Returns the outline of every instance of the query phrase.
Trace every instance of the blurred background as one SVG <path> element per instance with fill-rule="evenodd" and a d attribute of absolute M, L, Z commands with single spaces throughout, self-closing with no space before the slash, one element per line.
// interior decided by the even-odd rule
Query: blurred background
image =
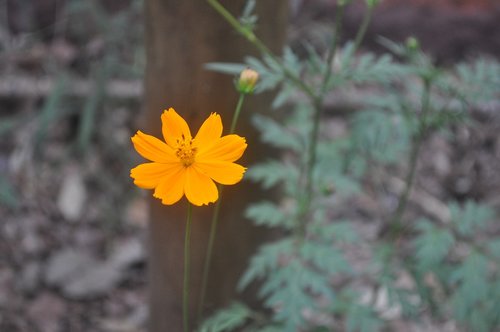
<path fill-rule="evenodd" d="M 129 177 L 129 169 L 141 161 L 130 145 L 130 137 L 140 126 L 142 80 L 145 63 L 142 8 L 144 0 L 0 0 L 0 331 L 145 331 L 147 319 L 146 278 L 146 238 L 148 194 L 135 188 Z M 411 35 L 421 40 L 422 48 L 433 56 L 436 62 L 445 66 L 480 55 L 498 58 L 500 54 L 500 7 L 496 0 L 386 0 L 380 6 L 368 31 L 365 50 L 380 52 L 384 50 L 377 42 L 378 35 L 401 42 Z M 478 124 L 474 129 L 462 129 L 454 146 L 438 137 L 431 141 L 422 158 L 423 182 L 436 197 L 460 199 L 466 197 L 484 200 L 498 209 L 500 205 L 500 138 L 500 116 L 478 112 L 474 117 Z M 289 42 L 299 55 L 304 39 L 321 50 L 335 14 L 335 0 L 290 0 Z M 344 39 L 353 38 L 364 11 L 363 1 L 356 1 L 348 8 Z M 363 201 L 367 221 L 377 212 L 370 202 Z M 337 118 L 332 128 L 346 128 L 346 122 Z"/>

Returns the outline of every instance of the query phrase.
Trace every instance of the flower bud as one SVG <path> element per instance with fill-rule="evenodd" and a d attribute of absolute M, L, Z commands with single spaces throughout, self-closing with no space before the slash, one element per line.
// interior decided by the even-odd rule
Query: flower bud
<path fill-rule="evenodd" d="M 417 51 L 420 47 L 419 42 L 415 37 L 411 36 L 406 39 L 406 47 L 412 52 L 413 52 Z"/>
<path fill-rule="evenodd" d="M 248 68 L 242 71 L 236 85 L 239 92 L 245 94 L 249 94 L 253 93 L 254 89 L 259 78 L 259 76 L 258 72 L 252 69 Z"/>

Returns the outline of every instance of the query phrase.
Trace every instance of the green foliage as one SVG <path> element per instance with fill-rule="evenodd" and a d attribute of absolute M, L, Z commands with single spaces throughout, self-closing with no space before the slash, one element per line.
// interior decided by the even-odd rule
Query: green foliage
<path fill-rule="evenodd" d="M 304 260 L 325 271 L 327 275 L 332 276 L 338 273 L 344 273 L 351 272 L 350 266 L 341 252 L 332 245 L 327 243 L 328 242 L 314 241 L 306 241 L 300 249 L 300 255 Z"/>
<path fill-rule="evenodd" d="M 346 168 L 346 157 L 348 157 L 351 142 L 337 140 L 333 142 L 323 142 L 318 145 L 318 161 L 315 167 L 315 183 L 317 187 L 326 194 L 330 191 L 334 190 L 339 195 L 347 197 L 360 192 L 359 180 L 365 169 L 364 164 L 361 162 L 356 164 L 356 168 L 349 171 Z"/>
<path fill-rule="evenodd" d="M 341 69 L 339 78 L 351 83 L 362 83 L 375 81 L 379 83 L 386 83 L 396 78 L 402 78 L 400 77 L 408 72 L 405 67 L 394 62 L 391 56 L 387 54 L 377 57 L 373 54 L 369 53 L 362 55 L 353 62 L 351 57 L 348 58 L 350 52 L 349 48 L 345 52 L 346 58 L 342 59 L 342 62 L 347 65 Z"/>
<path fill-rule="evenodd" d="M 458 282 L 460 285 L 458 292 L 463 299 L 467 299 L 467 302 L 475 303 L 477 301 L 487 296 L 487 263 L 487 259 L 479 253 L 473 252 L 463 262 L 456 270 L 451 273 L 451 282 Z"/>
<path fill-rule="evenodd" d="M 489 207 L 468 200 L 463 206 L 453 202 L 449 204 L 453 222 L 449 227 L 445 227 L 433 224 L 426 220 L 419 222 L 418 226 L 420 233 L 415 240 L 417 267 L 423 275 L 429 271 L 434 272 L 443 287 L 447 288 L 450 294 L 447 300 L 455 318 L 460 323 L 468 326 L 475 331 L 491 331 L 499 322 L 494 308 L 500 303 L 498 299 L 497 279 L 496 275 L 500 272 L 495 255 L 496 241 L 489 242 L 487 248 L 475 243 L 470 237 L 485 227 L 486 222 L 494 218 L 493 212 Z M 455 247 L 467 248 L 467 254 L 457 259 Z M 424 298 L 427 302 L 432 301 L 437 294 L 432 294 Z"/>
<path fill-rule="evenodd" d="M 262 225 L 270 227 L 275 227 L 279 226 L 288 228 L 292 228 L 293 224 L 290 223 L 290 219 L 286 215 L 279 207 L 272 203 L 268 201 L 264 202 L 253 204 L 246 210 L 245 215 L 248 218 L 254 220 L 256 225 Z"/>
<path fill-rule="evenodd" d="M 331 287 L 329 280 L 332 275 L 350 273 L 349 265 L 341 252 L 333 248 L 325 242 L 315 241 L 306 241 L 302 244 L 297 243 L 290 239 L 286 239 L 261 247 L 258 254 L 253 257 L 248 269 L 243 276 L 239 284 L 240 289 L 246 287 L 253 281 L 261 280 L 262 285 L 258 295 L 265 299 L 264 304 L 274 311 L 273 321 L 281 325 L 283 331 L 295 331 L 299 328 L 308 325 L 301 313 L 306 309 L 311 308 L 322 310 L 318 307 L 316 297 L 321 295 L 331 302 L 336 300 L 335 292 Z"/>
<path fill-rule="evenodd" d="M 496 239 L 493 239 L 488 242 L 487 246 L 488 250 L 492 255 L 493 257 L 500 258 L 500 238 Z"/>
<path fill-rule="evenodd" d="M 252 281 L 261 279 L 265 276 L 267 272 L 279 267 L 279 257 L 286 257 L 288 253 L 293 251 L 293 241 L 287 238 L 273 243 L 264 245 L 260 247 L 258 252 L 252 259 L 247 270 L 245 272 L 239 282 L 238 287 L 241 290 L 248 286 Z"/>
<path fill-rule="evenodd" d="M 285 105 L 289 100 L 293 94 L 293 93 L 297 91 L 289 84 L 282 84 L 281 88 L 274 98 L 272 103 L 271 106 L 274 110 L 281 107 Z"/>
<path fill-rule="evenodd" d="M 282 331 L 282 327 L 279 325 L 267 325 L 261 328 L 252 329 L 251 331 L 254 332 L 280 332 Z"/>
<path fill-rule="evenodd" d="M 212 63 L 208 63 L 204 65 L 205 69 L 213 71 L 236 76 L 240 74 L 246 67 L 244 64 L 232 63 L 224 63 L 214 62 Z"/>
<path fill-rule="evenodd" d="M 468 257 L 451 275 L 452 281 L 458 283 L 457 287 L 451 298 L 451 303 L 453 308 L 453 312 L 457 320 L 468 325 L 475 331 L 491 331 L 498 322 L 498 306 L 500 302 L 498 298 L 497 279 L 491 280 L 490 273 L 488 273 L 488 262 L 487 258 L 476 252 L 472 252 Z"/>
<path fill-rule="evenodd" d="M 268 189 L 278 184 L 288 184 L 293 181 L 298 181 L 298 173 L 295 167 L 279 162 L 275 160 L 271 160 L 253 166 L 247 171 L 246 175 L 248 178 L 261 183 L 263 188 Z"/>
<path fill-rule="evenodd" d="M 254 30 L 258 19 L 257 15 L 253 13 L 255 8 L 256 2 L 255 0 L 248 0 L 246 4 L 243 11 L 241 16 L 240 16 L 239 20 L 245 29 Z"/>
<path fill-rule="evenodd" d="M 412 132 L 410 123 L 400 114 L 392 115 L 386 112 L 373 110 L 367 110 L 355 114 L 353 118 L 352 133 L 352 141 L 355 148 L 369 158 L 381 163 L 388 163 L 398 161 L 409 146 L 410 136 Z"/>
<path fill-rule="evenodd" d="M 266 117 L 258 115 L 253 116 L 253 124 L 262 132 L 261 140 L 266 143 L 274 147 L 278 148 L 289 149 L 298 152 L 303 151 L 304 147 L 299 138 L 291 131 L 280 125 L 278 122 Z"/>
<path fill-rule="evenodd" d="M 311 224 L 309 228 L 311 232 L 320 238 L 321 240 L 326 242 L 334 240 L 336 242 L 340 244 L 349 244 L 354 243 L 359 240 L 357 232 L 353 229 L 352 225 L 349 221 L 337 220 L 333 223 L 331 222 L 325 221 L 325 218 L 316 218 L 319 220 L 314 220 Z"/>
<path fill-rule="evenodd" d="M 316 308 L 312 294 L 320 294 L 326 296 L 332 296 L 330 287 L 328 287 L 324 276 L 311 270 L 306 268 L 296 260 L 294 260 L 279 269 L 271 271 L 273 274 L 273 278 L 268 278 L 262 287 L 260 294 L 267 297 L 265 301 L 266 306 L 275 309 L 273 321 L 281 323 L 283 327 L 282 331 L 296 331 L 302 327 L 305 323 L 302 314 L 303 310 L 307 308 Z"/>
<path fill-rule="evenodd" d="M 451 83 L 463 99 L 469 102 L 474 102 L 487 101 L 498 96 L 500 83 L 500 63 L 491 59 L 480 58 L 470 63 L 464 63 L 457 65 L 455 70 L 456 74 L 456 79 Z"/>
<path fill-rule="evenodd" d="M 417 228 L 420 233 L 416 238 L 414 242 L 416 251 L 415 254 L 417 261 L 421 264 L 424 269 L 437 267 L 447 255 L 455 242 L 453 235 L 448 230 L 439 228 L 427 220 L 417 220 Z"/>
<path fill-rule="evenodd" d="M 202 332 L 216 332 L 231 331 L 244 325 L 246 321 L 251 315 L 251 310 L 244 305 L 240 303 L 234 303 L 228 307 L 224 309 L 220 310 L 211 317 L 205 321 L 199 331 Z"/>
<path fill-rule="evenodd" d="M 245 60 L 246 64 L 251 68 L 257 71 L 260 75 L 259 83 L 256 88 L 256 93 L 263 92 L 261 91 L 271 90 L 278 86 L 278 84 L 282 83 L 285 77 L 280 67 L 268 56 L 263 56 L 263 61 L 260 60 L 254 57 L 247 57 Z"/>
<path fill-rule="evenodd" d="M 254 40 L 262 54 L 261 58 L 247 57 L 244 64 L 210 63 L 206 68 L 235 75 L 248 66 L 260 73 L 258 92 L 274 90 L 276 94 L 272 103 L 273 116 L 254 115 L 253 123 L 260 132 L 262 141 L 282 152 L 276 159 L 262 161 L 250 167 L 246 177 L 281 194 L 279 202 L 261 201 L 250 206 L 244 214 L 256 224 L 281 230 L 282 237 L 274 242 L 263 245 L 252 258 L 239 283 L 239 291 L 254 283 L 267 310 L 257 321 L 242 315 L 248 331 L 327 331 L 331 327 L 305 314 L 325 315 L 333 320 L 341 331 L 383 331 L 384 322 L 375 304 L 362 301 L 356 285 L 368 281 L 375 293 L 381 289 L 387 292 L 389 305 L 399 307 L 406 317 L 417 318 L 424 313 L 453 319 L 474 331 L 493 331 L 500 323 L 496 309 L 500 306 L 500 289 L 498 260 L 500 256 L 500 240 L 488 232 L 495 211 L 480 202 L 449 203 L 450 223 L 418 217 L 413 220 L 404 220 L 405 213 L 391 215 L 381 208 L 376 220 L 393 224 L 389 236 L 381 232 L 369 240 L 341 213 L 349 209 L 352 200 L 368 196 L 375 183 L 384 179 L 373 179 L 375 168 L 383 176 L 392 171 L 395 165 L 406 164 L 410 173 L 401 177 L 413 178 L 412 169 L 424 147 L 426 138 L 457 123 L 467 124 L 469 109 L 498 97 L 500 82 L 500 67 L 497 61 L 483 59 L 449 68 L 437 68 L 430 57 L 422 52 L 415 38 L 402 45 L 384 39 L 380 42 L 399 59 L 394 61 L 392 54 L 375 55 L 369 52 L 359 53 L 354 42 L 336 46 L 330 63 L 327 56 L 305 41 L 301 52 L 286 46 L 280 56 L 272 54 Z M 347 115 L 345 135 L 329 135 L 322 121 L 329 119 L 324 115 L 325 97 L 352 90 L 360 88 L 363 94 L 355 99 L 356 110 Z M 348 251 L 359 245 L 369 247 L 371 261 L 368 267 L 359 268 L 351 260 Z M 401 195 L 398 202 L 404 211 L 409 195 Z M 407 276 L 409 285 L 403 287 L 398 284 L 401 275 Z M 242 24 L 253 28 L 254 16 L 248 24 L 242 19 Z M 348 216 L 364 213 L 351 209 Z M 252 17 L 251 10 L 242 16 Z"/>
<path fill-rule="evenodd" d="M 467 201 L 462 209 L 457 203 L 450 203 L 449 208 L 451 213 L 452 219 L 457 230 L 461 235 L 470 235 L 475 232 L 482 229 L 487 226 L 487 222 L 492 220 L 494 218 L 494 214 L 493 210 L 489 207 L 483 204 L 478 204 L 472 201 Z"/>
<path fill-rule="evenodd" d="M 355 304 L 350 306 L 347 312 L 347 331 L 352 332 L 356 331 L 363 332 L 375 332 L 379 330 L 381 326 L 381 322 L 374 312 L 369 306 L 357 305 Z"/>

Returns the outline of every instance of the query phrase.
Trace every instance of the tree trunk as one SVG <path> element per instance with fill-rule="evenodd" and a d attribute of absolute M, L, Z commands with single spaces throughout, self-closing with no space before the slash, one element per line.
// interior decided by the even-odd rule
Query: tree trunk
<path fill-rule="evenodd" d="M 203 65 L 208 62 L 242 62 L 244 56 L 255 52 L 251 46 L 228 25 L 205 1 L 183 0 L 145 0 L 145 24 L 147 64 L 145 82 L 145 107 L 144 118 L 147 131 L 159 136 L 161 132 L 160 115 L 163 110 L 172 107 L 187 120 L 194 133 L 211 112 L 221 113 L 226 135 L 228 130 L 238 95 L 233 86 L 233 77 L 204 70 Z M 150 296 L 150 332 L 173 332 L 182 330 L 183 246 L 187 205 L 185 198 L 173 206 L 163 206 L 159 200 L 151 198 L 149 278 Z M 235 286 L 251 255 L 259 243 L 266 239 L 265 231 L 254 227 L 242 217 L 246 203 L 262 200 L 264 194 L 254 185 L 245 181 L 237 185 L 225 188 L 206 298 L 207 312 L 230 303 L 237 296 Z M 214 204 L 207 207 L 194 207 L 191 243 L 190 313 L 191 329 L 195 327 L 196 311 L 199 299 L 202 272 Z M 257 5 L 259 19 L 256 33 L 275 51 L 280 53 L 284 40 L 288 9 L 286 0 L 261 0 Z M 269 99 L 261 96 L 252 96 L 247 98 L 236 133 L 247 138 L 248 148 L 240 163 L 247 166 L 258 160 L 264 160 L 270 153 L 265 147 L 261 146 L 256 133 L 251 127 L 249 120 L 251 113 L 268 112 Z M 229 0 L 222 2 L 229 11 L 238 16 L 246 1 Z"/>

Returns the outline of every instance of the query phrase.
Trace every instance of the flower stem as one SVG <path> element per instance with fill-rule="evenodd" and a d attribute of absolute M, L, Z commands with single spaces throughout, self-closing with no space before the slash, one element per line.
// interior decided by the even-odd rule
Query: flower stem
<path fill-rule="evenodd" d="M 191 217 L 192 213 L 192 205 L 188 202 L 187 216 L 186 227 L 185 231 L 184 252 L 184 269 L 183 292 L 183 318 L 184 332 L 189 332 L 189 279 L 190 255 L 189 251 L 190 247 L 191 223 L 192 219 Z"/>
<path fill-rule="evenodd" d="M 200 295 L 200 300 L 198 308 L 198 320 L 200 320 L 204 307 L 207 286 L 212 257 L 213 248 L 215 241 L 216 234 L 220 208 L 222 199 L 224 186 L 220 185 L 218 186 L 219 192 L 219 198 L 215 205 L 213 214 L 211 222 L 209 238 L 208 243 L 203 272 L 202 279 L 202 283 Z M 234 113 L 230 129 L 229 134 L 233 134 L 236 128 L 236 125 L 240 115 L 242 107 L 245 97 L 245 93 L 240 93 L 240 94 Z"/>
<path fill-rule="evenodd" d="M 209 238 L 205 260 L 203 272 L 201 291 L 200 296 L 200 300 L 198 308 L 198 321 L 200 320 L 203 312 L 205 302 L 208 279 L 211 264 L 213 247 L 215 242 L 216 232 L 223 191 L 223 186 L 219 185 L 219 200 L 216 202 L 211 222 Z"/>
<path fill-rule="evenodd" d="M 240 94 L 235 111 L 233 117 L 231 125 L 229 134 L 233 134 L 235 130 L 238 119 L 241 112 L 242 107 L 245 96 L 245 94 L 244 93 L 240 93 Z"/>

